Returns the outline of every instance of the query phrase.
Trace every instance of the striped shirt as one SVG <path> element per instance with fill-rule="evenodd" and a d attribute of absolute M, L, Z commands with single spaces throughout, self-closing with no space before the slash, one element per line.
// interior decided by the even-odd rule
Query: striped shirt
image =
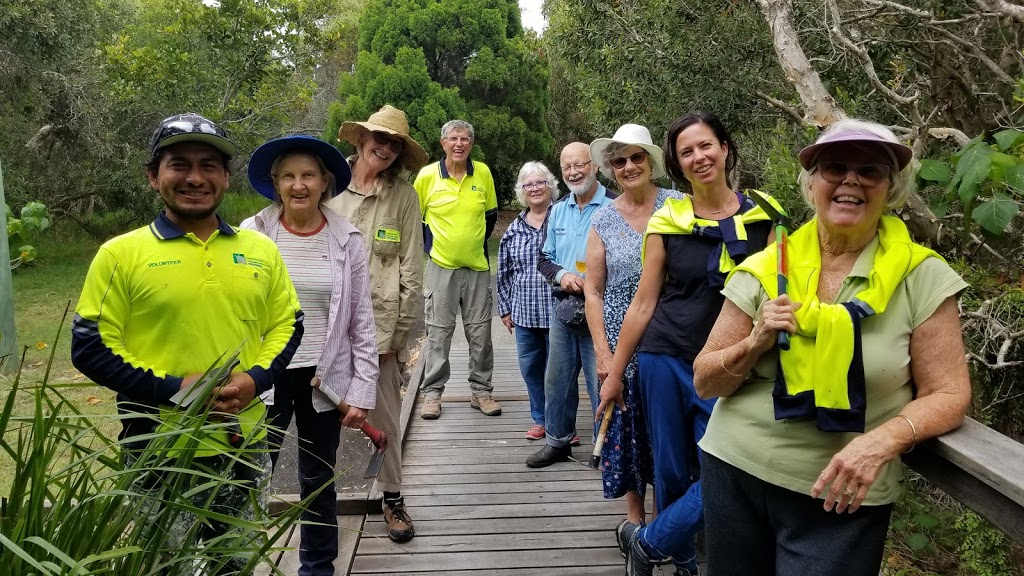
<path fill-rule="evenodd" d="M 499 316 L 511 315 L 514 325 L 526 328 L 549 328 L 550 312 L 553 300 L 551 288 L 536 267 L 545 237 L 543 225 L 540 229 L 533 228 L 526 220 L 527 211 L 523 210 L 510 225 L 500 241 L 497 277 L 498 307 Z"/>
<path fill-rule="evenodd" d="M 325 220 L 315 232 L 301 233 L 291 231 L 283 220 L 277 243 L 305 315 L 305 330 L 302 340 L 289 365 L 288 369 L 316 366 L 320 360 L 326 341 L 330 302 L 334 279 L 329 260 L 329 240 Z"/>

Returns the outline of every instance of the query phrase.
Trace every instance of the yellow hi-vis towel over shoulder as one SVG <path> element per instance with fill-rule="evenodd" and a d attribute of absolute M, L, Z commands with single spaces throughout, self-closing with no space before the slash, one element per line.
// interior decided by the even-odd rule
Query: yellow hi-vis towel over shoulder
<path fill-rule="evenodd" d="M 712 253 L 708 263 L 708 282 L 712 289 L 719 289 L 724 286 L 726 275 L 749 255 L 745 225 L 772 219 L 750 198 L 750 190 L 737 194 L 740 208 L 732 217 L 721 220 L 710 220 L 697 217 L 694 213 L 691 195 L 686 195 L 679 199 L 668 199 L 662 208 L 655 212 L 648 224 L 641 247 L 641 260 L 645 259 L 645 253 L 647 238 L 649 234 L 679 234 L 701 236 L 721 242 Z M 755 190 L 782 214 L 786 213 L 775 199 L 764 193 Z"/>
<path fill-rule="evenodd" d="M 779 368 L 773 393 L 776 419 L 816 417 L 819 430 L 839 432 L 863 432 L 866 407 L 866 384 L 864 376 L 860 323 L 863 318 L 883 313 L 897 287 L 924 260 L 931 257 L 941 258 L 937 253 L 912 241 L 904 223 L 896 217 L 883 216 L 878 225 L 879 242 L 866 288 L 849 301 L 837 304 L 822 303 L 816 298 L 821 265 L 821 257 L 816 218 L 789 236 L 786 247 L 788 263 L 788 294 L 792 300 L 803 304 L 796 314 L 797 332 L 791 339 L 791 350 L 779 352 Z M 778 296 L 776 261 L 777 244 L 772 244 L 737 267 L 755 275 L 771 300 Z"/>

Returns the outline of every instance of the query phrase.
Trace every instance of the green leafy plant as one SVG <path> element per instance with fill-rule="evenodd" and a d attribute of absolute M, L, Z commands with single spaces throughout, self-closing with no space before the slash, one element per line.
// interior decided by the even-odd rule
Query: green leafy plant
<path fill-rule="evenodd" d="M 977 136 L 947 161 L 928 159 L 922 161 L 918 177 L 923 181 L 945 186 L 945 191 L 933 204 L 932 208 L 940 216 L 945 215 L 955 203 L 959 203 L 963 208 L 965 235 L 970 233 L 972 221 L 988 234 L 996 236 L 1002 235 L 1009 230 L 1013 221 L 1020 212 L 1020 202 L 1024 197 L 1024 132 L 1014 129 L 1006 129 L 993 134 L 991 142 L 982 136 Z"/>
<path fill-rule="evenodd" d="M 48 384 L 52 355 L 40 385 L 22 387 L 20 370 L 0 409 L 0 447 L 13 462 L 14 475 L 10 492 L 0 507 L 0 565 L 5 575 L 77 575 L 111 574 L 191 576 L 199 571 L 216 574 L 229 557 L 245 556 L 248 563 L 242 573 L 250 574 L 262 563 L 280 575 L 270 556 L 282 550 L 274 545 L 296 521 L 306 503 L 291 508 L 279 516 L 244 520 L 215 510 L 212 500 L 222 487 L 236 483 L 194 457 L 197 433 L 227 425 L 206 418 L 209 408 L 197 401 L 185 411 L 181 426 L 172 431 L 151 433 L 145 449 L 131 451 L 131 458 L 121 458 L 127 446 L 104 435 L 91 418 L 79 411 L 57 388 Z M 206 538 L 199 549 L 168 549 L 165 529 L 183 514 L 192 515 L 188 536 L 211 522 L 219 522 L 247 535 L 244 539 L 224 537 Z M 197 384 L 207 393 L 225 376 L 233 357 L 208 369 Z M 24 394 L 31 395 L 31 414 L 18 414 L 16 398 Z M 186 448 L 172 454 L 169 449 L 183 434 L 188 440 Z M 159 478 L 155 486 L 140 487 L 143 475 Z M 265 448 L 243 445 L 235 457 Z M 115 419 L 134 415 L 109 415 Z"/>
<path fill-rule="evenodd" d="M 982 576 L 1005 576 L 1011 574 L 1008 563 L 1008 544 L 1005 534 L 984 520 L 972 511 L 966 511 L 956 522 L 954 528 L 964 534 L 964 539 L 958 550 L 960 557 L 960 563 L 961 573 Z"/>
<path fill-rule="evenodd" d="M 21 209 L 21 218 L 15 218 L 10 207 L 5 204 L 5 211 L 7 222 L 8 241 L 13 253 L 10 265 L 13 270 L 21 265 L 35 260 L 37 253 L 36 249 L 31 243 L 37 235 L 48 228 L 51 222 L 49 214 L 45 205 L 39 202 L 29 202 Z M 15 251 L 14 246 L 19 246 Z"/>

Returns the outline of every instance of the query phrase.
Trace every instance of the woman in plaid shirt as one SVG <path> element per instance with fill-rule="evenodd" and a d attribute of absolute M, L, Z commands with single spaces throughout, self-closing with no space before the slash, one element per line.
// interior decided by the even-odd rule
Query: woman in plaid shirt
<path fill-rule="evenodd" d="M 531 415 L 535 423 L 526 434 L 527 439 L 535 440 L 545 438 L 544 401 L 544 377 L 548 351 L 548 332 L 552 301 L 552 290 L 537 269 L 538 257 L 544 241 L 543 227 L 553 200 L 558 195 L 557 180 L 551 171 L 540 162 L 528 162 L 520 169 L 515 189 L 519 202 L 526 207 L 510 225 L 500 241 L 497 277 L 498 311 L 504 325 L 516 338 L 519 366 L 526 385 L 531 407 Z"/>

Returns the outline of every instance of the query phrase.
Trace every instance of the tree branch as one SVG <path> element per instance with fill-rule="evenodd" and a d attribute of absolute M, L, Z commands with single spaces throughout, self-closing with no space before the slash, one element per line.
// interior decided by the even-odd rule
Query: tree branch
<path fill-rule="evenodd" d="M 975 3 L 985 11 L 997 13 L 1019 22 L 1024 22 L 1024 6 L 1009 3 L 1004 0 L 974 0 Z"/>
<path fill-rule="evenodd" d="M 776 53 L 787 79 L 795 87 L 805 111 L 803 122 L 817 126 L 825 126 L 846 117 L 845 111 L 838 106 L 823 84 L 817 72 L 811 65 L 800 43 L 798 32 L 793 22 L 792 0 L 756 0 L 769 25 Z"/>
<path fill-rule="evenodd" d="M 796 122 L 801 125 L 805 125 L 805 118 L 800 115 L 799 111 L 783 102 L 760 91 L 756 91 L 755 94 L 770 105 L 785 113 L 789 116 Z"/>

